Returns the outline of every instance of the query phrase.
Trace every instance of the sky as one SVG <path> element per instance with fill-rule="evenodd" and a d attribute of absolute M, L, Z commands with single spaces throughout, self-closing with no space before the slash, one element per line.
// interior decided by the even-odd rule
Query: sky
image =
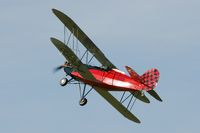
<path fill-rule="evenodd" d="M 42 1 L 20 0 L 16 1 L 10 0 L 0 0 L 0 75 L 0 133 L 46 133 L 87 132 L 103 133 L 111 132 L 120 133 L 124 132 L 129 133 L 134 132 L 147 133 L 145 132 L 164 133 L 181 133 L 196 132 L 200 131 L 199 122 L 200 116 L 199 95 L 200 53 L 200 19 L 199 15 L 200 9 L 200 1 L 196 0 L 170 0 L 166 1 L 156 0 L 103 0 L 99 1 L 95 0 L 86 0 L 82 1 L 72 0 Z M 63 26 L 53 14 L 51 10 L 53 8 L 59 9 L 72 18 L 104 53 L 120 70 L 125 71 L 124 65 L 130 66 L 140 74 L 142 74 L 148 69 L 155 67 L 159 69 L 161 76 L 156 90 L 163 99 L 162 103 L 147 95 L 152 103 L 146 104 L 139 101 L 134 106 L 133 113 L 141 120 L 142 124 L 137 124 L 127 120 L 94 91 L 87 96 L 88 104 L 81 108 L 78 103 L 79 99 L 79 94 L 78 87 L 69 85 L 63 88 L 59 84 L 59 80 L 65 76 L 63 72 L 53 73 L 52 69 L 66 61 L 52 44 L 48 38 L 53 37 L 63 40 Z"/>

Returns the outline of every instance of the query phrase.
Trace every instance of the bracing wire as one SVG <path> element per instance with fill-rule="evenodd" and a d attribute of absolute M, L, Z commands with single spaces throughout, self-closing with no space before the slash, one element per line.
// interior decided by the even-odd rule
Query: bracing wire
<path fill-rule="evenodd" d="M 74 51 L 75 50 L 74 45 L 74 37 L 75 39 L 74 31 L 74 27 L 73 30 L 72 35 L 73 33 L 72 42 L 72 50 Z"/>
<path fill-rule="evenodd" d="M 66 28 L 64 24 L 64 43 L 66 46 Z"/>

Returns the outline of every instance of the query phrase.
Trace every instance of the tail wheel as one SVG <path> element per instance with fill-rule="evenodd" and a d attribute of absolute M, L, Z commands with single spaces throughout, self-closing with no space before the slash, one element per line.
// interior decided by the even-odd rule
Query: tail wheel
<path fill-rule="evenodd" d="M 86 98 L 82 98 L 79 103 L 81 105 L 79 106 L 83 106 L 87 103 L 87 99 Z"/>
<path fill-rule="evenodd" d="M 60 85 L 63 86 L 64 86 L 68 83 L 68 79 L 66 78 L 62 78 L 60 81 Z"/>

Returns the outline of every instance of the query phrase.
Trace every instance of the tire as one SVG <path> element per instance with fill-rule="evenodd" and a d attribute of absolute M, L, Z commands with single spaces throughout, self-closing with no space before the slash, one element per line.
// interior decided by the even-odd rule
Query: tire
<path fill-rule="evenodd" d="M 82 106 L 86 105 L 87 101 L 87 99 L 86 98 L 82 98 L 79 103 L 80 106 Z"/>
<path fill-rule="evenodd" d="M 68 79 L 66 78 L 62 78 L 60 81 L 60 85 L 63 86 L 64 86 L 68 83 Z"/>

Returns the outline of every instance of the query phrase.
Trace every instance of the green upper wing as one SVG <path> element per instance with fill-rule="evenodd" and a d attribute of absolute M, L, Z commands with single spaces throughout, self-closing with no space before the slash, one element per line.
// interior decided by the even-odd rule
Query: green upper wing
<path fill-rule="evenodd" d="M 78 26 L 73 20 L 63 13 L 55 9 L 52 9 L 53 12 L 60 20 L 71 32 L 86 48 L 89 52 L 93 54 L 100 63 L 104 66 L 110 68 L 116 68 L 105 56 L 103 53 L 90 39 Z"/>
<path fill-rule="evenodd" d="M 71 49 L 62 42 L 54 38 L 51 38 L 52 43 L 55 45 L 55 46 L 63 55 L 73 66 L 77 67 L 77 69 L 79 72 L 81 76 L 86 77 L 90 80 L 96 80 L 94 76 L 89 72 L 87 67 L 83 64 L 73 52 Z M 140 120 L 129 111 L 114 97 L 107 91 L 105 91 L 101 88 L 97 87 L 94 87 L 95 90 L 117 110 L 124 116 L 128 119 L 133 121 L 137 123 L 140 123 Z"/>

